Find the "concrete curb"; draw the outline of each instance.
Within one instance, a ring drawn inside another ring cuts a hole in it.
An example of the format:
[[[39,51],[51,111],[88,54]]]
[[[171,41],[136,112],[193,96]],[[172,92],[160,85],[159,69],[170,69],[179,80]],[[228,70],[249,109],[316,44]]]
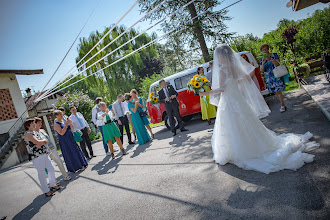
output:
[[[312,99],[320,108],[322,112],[327,118],[330,122],[330,114],[322,104],[313,97],[313,96],[305,86],[306,85],[302,85],[302,87],[306,92]]]

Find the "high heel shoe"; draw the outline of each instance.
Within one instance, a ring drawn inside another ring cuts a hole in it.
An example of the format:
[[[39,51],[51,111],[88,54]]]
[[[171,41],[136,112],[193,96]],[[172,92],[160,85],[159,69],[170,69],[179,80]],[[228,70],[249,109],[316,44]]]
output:
[[[125,155],[126,155],[126,153],[124,149],[121,149],[122,154]]]
[[[111,153],[112,160],[113,159],[115,159],[115,157],[114,153]]]

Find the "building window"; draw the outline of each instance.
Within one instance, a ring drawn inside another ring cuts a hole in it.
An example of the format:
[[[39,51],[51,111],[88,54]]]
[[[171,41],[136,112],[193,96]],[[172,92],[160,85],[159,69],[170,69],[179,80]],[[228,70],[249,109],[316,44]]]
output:
[[[18,118],[18,116],[10,93],[9,89],[0,89],[0,110],[1,108],[0,115],[0,121],[4,121],[16,118]]]

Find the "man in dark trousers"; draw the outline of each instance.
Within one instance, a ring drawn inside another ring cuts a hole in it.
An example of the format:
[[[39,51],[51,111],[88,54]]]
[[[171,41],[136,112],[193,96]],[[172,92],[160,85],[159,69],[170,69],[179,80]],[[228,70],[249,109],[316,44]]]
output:
[[[179,111],[179,104],[176,98],[178,94],[172,85],[167,85],[165,81],[166,80],[160,80],[159,84],[161,85],[162,89],[158,92],[159,96],[159,102],[164,103],[165,105],[166,112],[170,122],[170,126],[174,137],[176,134],[176,130],[175,126],[174,117],[175,116],[178,122],[180,130],[183,132],[188,130],[184,128],[182,119],[181,118]]]
[[[123,94],[122,96],[121,94],[117,96],[117,101],[113,103],[112,108],[115,114],[115,119],[119,128],[121,135],[120,140],[121,138],[122,144],[123,142],[123,128],[125,127],[126,132],[128,139],[128,143],[130,144],[134,144],[131,139],[131,135],[129,126],[129,122],[127,117],[125,114],[125,109],[123,103]]]

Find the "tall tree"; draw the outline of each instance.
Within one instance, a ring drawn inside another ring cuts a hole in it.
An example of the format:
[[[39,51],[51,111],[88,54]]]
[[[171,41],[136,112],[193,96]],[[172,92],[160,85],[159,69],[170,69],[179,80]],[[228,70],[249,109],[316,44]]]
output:
[[[145,66],[143,61],[148,59],[151,60],[159,56],[155,45],[152,45],[129,57],[124,60],[113,65],[86,79],[91,86],[103,89],[99,82],[103,82],[105,77],[105,84],[108,88],[108,100],[115,100],[118,94],[130,91],[133,88],[139,87],[141,77],[139,74],[144,70]],[[143,34],[121,48],[117,50],[116,49],[140,33],[136,29],[131,29],[124,34],[109,46],[89,61],[79,70],[81,71],[85,69],[101,58],[105,57],[96,65],[85,71],[84,75],[90,75],[123,57],[151,41],[156,36],[152,35]],[[80,39],[80,43],[78,46],[78,57],[76,58],[77,62],[95,45],[110,28],[109,26],[103,33],[97,31],[93,33],[87,38]],[[100,46],[94,49],[84,60],[85,62],[126,30],[124,26],[114,27],[112,32],[107,36],[104,39]],[[151,62],[149,67],[148,74],[152,74],[153,69],[157,73],[159,65],[157,64],[156,68],[153,68],[152,64],[156,64]],[[110,56],[104,57],[111,52],[113,52]]]
[[[232,19],[226,15],[228,10],[221,10],[214,13],[213,9],[221,4],[221,2],[217,0],[199,0],[189,5],[185,9],[174,15],[172,15],[170,19],[165,21],[162,25],[163,30],[166,31],[174,29],[178,27],[182,27],[182,31],[181,31],[168,37],[174,39],[178,39],[192,50],[199,48],[201,51],[205,62],[207,62],[211,59],[207,46],[207,42],[211,42],[215,45],[221,42],[226,42],[234,33],[227,33],[227,27],[224,23],[224,21]],[[147,19],[152,21],[164,18],[169,14],[175,11],[190,1],[188,0],[169,0],[154,11]],[[159,4],[163,0],[141,0],[139,3],[141,13],[149,12],[154,9],[155,6]],[[191,18],[193,18],[193,23],[183,24]],[[204,12],[207,12],[198,18],[194,18],[194,17]]]

